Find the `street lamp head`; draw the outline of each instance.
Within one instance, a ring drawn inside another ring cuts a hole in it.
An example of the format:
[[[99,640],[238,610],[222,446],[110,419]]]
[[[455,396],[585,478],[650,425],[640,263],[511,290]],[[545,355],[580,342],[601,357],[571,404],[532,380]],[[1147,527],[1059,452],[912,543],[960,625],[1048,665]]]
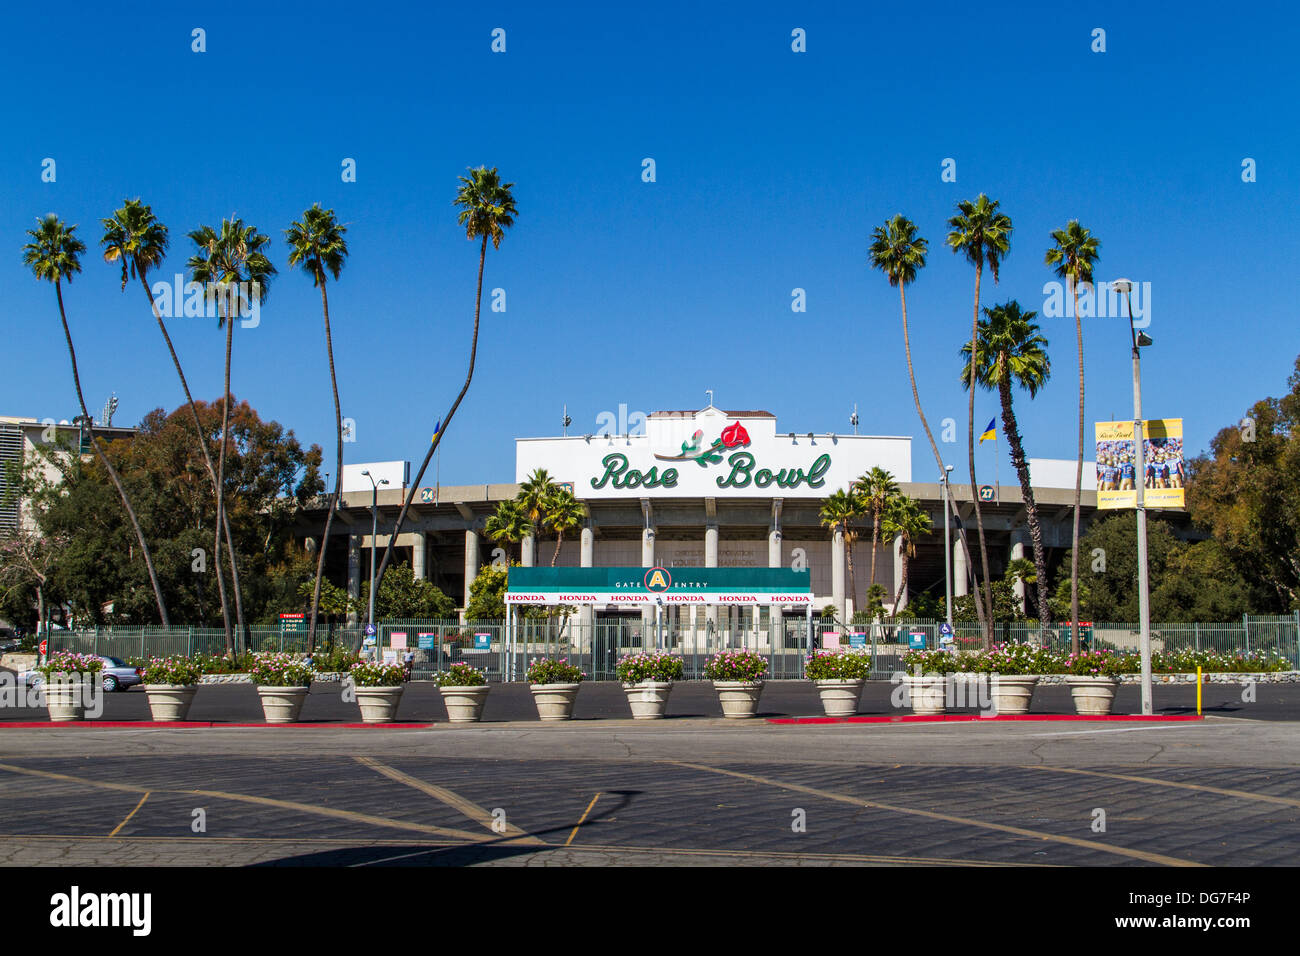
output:
[[[1121,293],[1127,293],[1131,291],[1133,283],[1126,278],[1117,278],[1109,283],[1111,289]]]
[[[370,472],[368,470],[364,470],[360,473],[364,476],[369,476]]]
[[[1138,347],[1142,347],[1151,346],[1153,343],[1153,339],[1143,331],[1137,331],[1136,336],[1136,343]]]
[[[381,480],[377,483],[381,485],[385,485],[389,484],[389,479],[379,479]]]

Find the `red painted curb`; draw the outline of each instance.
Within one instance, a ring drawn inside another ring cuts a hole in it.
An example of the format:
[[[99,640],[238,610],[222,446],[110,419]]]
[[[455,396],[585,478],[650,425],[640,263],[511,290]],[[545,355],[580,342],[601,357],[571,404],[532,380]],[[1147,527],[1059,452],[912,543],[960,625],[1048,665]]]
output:
[[[231,723],[204,721],[111,721],[87,720],[57,722],[47,721],[0,722],[0,728],[53,728],[63,726],[71,726],[83,728],[242,728],[334,728],[361,729],[366,728],[415,729],[432,727],[433,723],[342,723],[320,722],[294,722],[279,724],[257,723]]]
[[[822,717],[780,718],[768,718],[766,722],[776,724],[880,723],[947,722],[1043,721],[1128,722],[1176,722],[1205,720],[1202,715],[1114,715],[1098,716],[1076,715],[1006,715],[986,717],[976,714],[945,714],[932,716],[912,715],[884,716],[860,716],[840,718]]]

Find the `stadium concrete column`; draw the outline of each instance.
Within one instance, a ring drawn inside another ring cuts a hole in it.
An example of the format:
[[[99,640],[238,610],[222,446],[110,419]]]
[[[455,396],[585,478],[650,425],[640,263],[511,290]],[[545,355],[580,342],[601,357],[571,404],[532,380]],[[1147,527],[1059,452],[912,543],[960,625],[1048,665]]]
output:
[[[479,553],[479,538],[475,529],[471,527],[466,529],[464,543],[464,585],[463,606],[467,607],[471,599],[471,587],[476,579],[478,573],[480,560]]]
[[[655,536],[654,517],[650,499],[643,497],[640,501],[643,514],[642,546],[641,553],[641,566],[646,569],[655,566]],[[655,647],[655,636],[653,632],[656,621],[656,609],[652,606],[642,608],[642,627],[643,649],[648,652]]]
[[[413,536],[412,563],[413,579],[418,580],[427,580],[427,534],[422,531],[416,531]]]
[[[894,574],[893,579],[895,591],[898,596],[898,603],[893,612],[895,616],[906,607],[909,597],[905,588],[899,593],[898,588],[902,581],[903,569],[903,550],[905,546],[903,537],[900,535],[895,537],[893,544],[893,556]]]
[[[360,593],[361,563],[361,536],[353,533],[349,538],[348,565],[347,592],[354,603],[359,599]],[[358,618],[356,610],[351,610],[348,614],[348,621],[349,625],[356,625]]]
[[[832,545],[832,601],[840,618],[844,620],[846,599],[845,576],[846,553],[843,530],[837,527],[833,534]]]
[[[780,568],[782,564],[782,541],[781,518],[783,499],[775,498],[772,503],[772,514],[768,538],[768,568]],[[777,630],[777,622],[781,616],[779,610],[770,606],[767,610],[767,631],[769,647],[775,649],[778,637]],[[761,619],[763,612],[763,608],[757,608],[756,616]]]
[[[1025,558],[1026,532],[1022,529],[1016,529],[1012,534],[1010,552],[1010,560],[1021,560]],[[1026,611],[1026,589],[1023,580],[1018,578],[1013,585],[1013,593],[1022,613]]]
[[[534,567],[535,540],[534,536],[530,533],[523,538],[521,542],[521,565],[525,567]]]
[[[719,536],[716,508],[716,498],[705,498],[706,517],[704,547],[704,567],[709,568],[718,568]],[[706,622],[714,628],[715,632],[718,626],[718,609],[716,605],[707,605],[706,610]]]
[[[581,530],[580,543],[580,566],[586,568],[594,567],[594,529],[590,518],[586,518]],[[586,638],[591,640],[594,621],[594,606],[587,604],[581,607],[579,613],[579,620]]]
[[[952,576],[954,599],[968,594],[968,572],[966,551],[958,537],[953,543],[953,552],[952,559],[953,563]]]

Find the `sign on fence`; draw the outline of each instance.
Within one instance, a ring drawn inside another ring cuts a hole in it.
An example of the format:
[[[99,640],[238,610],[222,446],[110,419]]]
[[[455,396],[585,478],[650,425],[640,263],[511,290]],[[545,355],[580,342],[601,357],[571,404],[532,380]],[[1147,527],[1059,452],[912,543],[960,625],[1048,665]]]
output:
[[[389,637],[389,646],[395,649],[405,649],[407,646],[407,632],[390,632]]]
[[[926,633],[922,631],[913,631],[909,633],[909,649],[924,650],[926,647]]]
[[[436,633],[427,633],[423,632],[417,634],[417,648],[423,650],[430,650],[435,649],[437,636]]]
[[[489,633],[476,633],[474,636],[474,650],[490,650],[491,636]]]

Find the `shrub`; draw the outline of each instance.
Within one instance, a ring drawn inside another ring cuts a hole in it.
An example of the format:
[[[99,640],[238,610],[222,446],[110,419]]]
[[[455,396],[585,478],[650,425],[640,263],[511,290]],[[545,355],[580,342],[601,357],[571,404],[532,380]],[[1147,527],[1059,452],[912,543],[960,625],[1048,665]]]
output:
[[[436,675],[433,680],[440,686],[480,686],[487,683],[485,672],[475,668],[466,663],[457,662],[450,665],[447,670]]]
[[[527,673],[527,680],[533,684],[574,683],[580,682],[588,676],[576,666],[568,663],[566,657],[558,660],[541,659],[530,662]]]
[[[962,662],[957,654],[939,650],[908,650],[902,657],[903,668],[910,675],[915,674],[918,668],[923,676],[932,675],[946,675],[962,670]]]
[[[198,661],[181,656],[174,656],[163,658],[150,658],[142,667],[142,682],[147,685],[192,685],[198,683],[202,672]]]
[[[256,685],[263,686],[310,686],[315,672],[304,660],[287,653],[264,652],[253,655],[248,672]]]
[[[995,673],[1008,676],[1048,674],[1060,673],[1063,664],[1062,657],[1049,649],[1023,643],[992,645],[988,650],[960,655],[959,670],[979,673]]]
[[[838,653],[834,652],[815,652],[808,658],[804,675],[811,680],[854,680],[870,678],[871,672],[871,655],[864,651],[843,651]]]
[[[658,653],[653,655],[641,654],[625,656],[618,661],[616,667],[616,675],[622,683],[634,684],[643,681],[673,681],[682,679],[684,672],[683,664],[680,658],[667,653]]]
[[[404,681],[405,675],[405,668],[400,664],[389,664],[373,661],[359,661],[352,665],[348,672],[356,687],[392,687],[401,685]]]
[[[757,653],[746,651],[738,652],[722,652],[717,654],[706,663],[703,674],[707,679],[723,681],[736,681],[753,682],[761,680],[767,671],[768,661]]]
[[[1138,673],[1141,668],[1140,654],[1122,653],[1102,649],[1091,651],[1081,651],[1077,654],[1071,654],[1062,661],[1061,673],[1079,676],[1097,676],[1112,677],[1121,674]]]
[[[327,650],[315,652],[312,657],[313,665],[318,672],[342,673],[350,672],[355,665],[361,658],[348,647],[341,645],[337,645]]]
[[[95,674],[102,670],[104,665],[98,656],[78,653],[66,650],[59,650],[50,655],[45,662],[34,669],[48,680],[52,674],[61,675],[76,675]]]

